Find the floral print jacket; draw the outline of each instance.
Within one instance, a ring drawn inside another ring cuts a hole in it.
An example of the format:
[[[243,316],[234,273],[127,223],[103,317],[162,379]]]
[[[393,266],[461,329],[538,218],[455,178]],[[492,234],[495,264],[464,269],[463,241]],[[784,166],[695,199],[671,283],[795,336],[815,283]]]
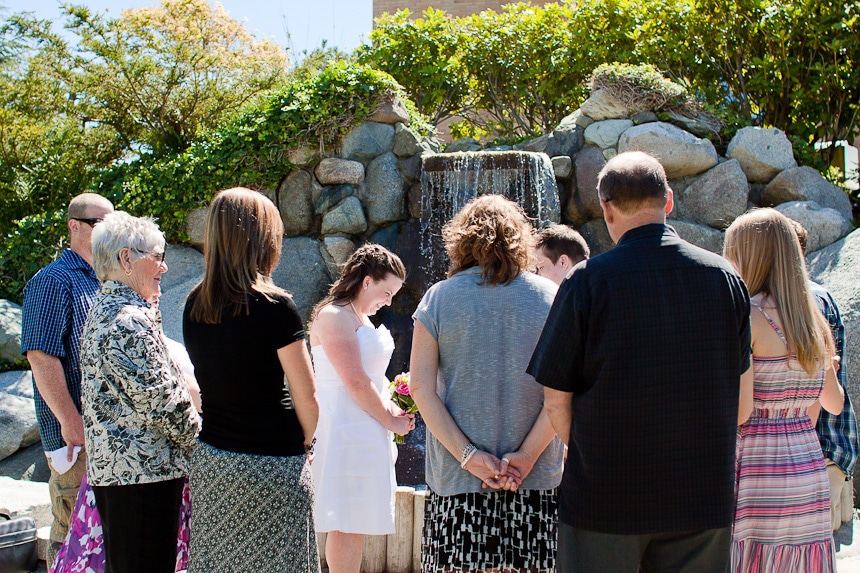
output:
[[[136,291],[118,281],[105,281],[85,323],[81,341],[82,400],[89,482],[94,486],[130,485],[164,481],[187,476],[192,449],[201,425],[179,367],[169,356],[162,330],[160,311],[147,303]]]

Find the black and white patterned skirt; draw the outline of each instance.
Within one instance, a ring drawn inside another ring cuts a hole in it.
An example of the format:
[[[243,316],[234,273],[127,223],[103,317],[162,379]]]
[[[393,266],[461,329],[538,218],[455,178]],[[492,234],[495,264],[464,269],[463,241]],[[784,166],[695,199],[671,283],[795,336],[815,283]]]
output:
[[[426,499],[422,548],[422,573],[460,572],[492,570],[501,573],[538,573],[554,571],[557,542],[557,490],[494,491],[442,496],[428,490]]]
[[[312,475],[305,455],[284,457],[251,455],[221,450],[198,440],[192,459],[190,478],[192,510],[188,573],[207,573],[226,571],[236,573],[265,571],[299,573],[318,573],[320,569],[313,515],[314,498]]]

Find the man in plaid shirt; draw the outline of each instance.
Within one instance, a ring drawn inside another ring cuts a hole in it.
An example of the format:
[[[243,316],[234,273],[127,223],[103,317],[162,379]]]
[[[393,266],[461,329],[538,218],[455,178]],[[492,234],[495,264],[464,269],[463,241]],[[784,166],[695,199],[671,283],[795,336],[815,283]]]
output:
[[[26,355],[33,373],[36,414],[42,441],[46,454],[66,447],[67,462],[74,460],[73,447],[84,445],[84,432],[81,414],[81,373],[79,361],[80,338],[87,315],[99,289],[99,284],[92,266],[91,232],[94,226],[114,209],[110,201],[95,193],[85,193],[73,198],[68,207],[68,226],[70,234],[70,248],[65,249],[59,258],[39,271],[25,286],[22,319],[22,353]],[[49,454],[48,461],[51,472],[49,484],[54,520],[51,530],[52,547],[57,548],[66,536],[71,513],[85,470],[85,455],[81,451],[72,467],[64,472],[57,471]]]
[[[822,286],[810,280],[809,286],[816,299],[820,310],[830,325],[840,363],[837,372],[837,379],[844,391],[845,399],[842,412],[838,415],[834,415],[822,409],[816,427],[822,449],[827,465],[831,498],[831,523],[836,544],[851,544],[853,540],[853,475],[860,445],[858,441],[858,431],[857,422],[846,383],[847,379],[844,358],[845,332],[838,307],[832,295]],[[808,233],[799,222],[793,221],[795,230],[805,255]]]

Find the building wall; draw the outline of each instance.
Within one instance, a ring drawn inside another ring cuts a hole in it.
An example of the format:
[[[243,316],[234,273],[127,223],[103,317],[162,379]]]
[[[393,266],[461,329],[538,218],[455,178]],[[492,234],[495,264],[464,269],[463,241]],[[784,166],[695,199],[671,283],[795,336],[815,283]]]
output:
[[[427,8],[431,6],[436,9],[442,10],[455,17],[465,16],[489,9],[499,11],[502,5],[510,3],[514,0],[498,1],[486,0],[435,0],[431,2],[419,0],[373,0],[373,18],[377,17],[384,13],[393,13],[407,7],[415,17],[419,17]],[[547,4],[551,0],[532,0],[532,4],[541,5]]]

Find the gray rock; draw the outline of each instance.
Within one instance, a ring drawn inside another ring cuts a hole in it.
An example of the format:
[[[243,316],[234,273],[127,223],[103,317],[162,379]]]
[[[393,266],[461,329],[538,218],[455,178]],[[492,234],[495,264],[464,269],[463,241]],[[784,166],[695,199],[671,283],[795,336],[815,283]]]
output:
[[[317,200],[314,208],[316,214],[324,214],[346,198],[355,194],[355,187],[352,185],[336,185],[323,187]]]
[[[162,277],[161,287],[162,293],[159,299],[159,307],[162,317],[162,326],[165,335],[177,341],[183,342],[182,325],[182,318],[188,293],[203,279],[205,268],[204,256],[194,248],[178,245],[168,245],[166,259],[168,266],[168,271]]]
[[[846,369],[848,392],[854,404],[860,404],[860,230],[855,230],[849,235],[825,248],[807,255],[807,261],[811,278],[822,285],[831,292],[839,307],[844,326],[846,338],[845,351],[845,362],[842,367]]]
[[[24,398],[34,399],[34,391],[32,373],[30,370],[19,370],[0,373],[0,392]]]
[[[608,161],[614,157],[618,155],[618,151],[614,148],[608,148],[602,150],[602,153],[605,159]]]
[[[598,89],[591,93],[590,97],[581,105],[580,109],[583,114],[591,118],[595,121],[601,121],[607,119],[627,118],[637,113],[646,110],[632,108],[621,102],[602,89]]]
[[[48,483],[15,480],[7,477],[0,477],[0,512],[15,516],[27,515],[33,517],[38,528],[52,525],[53,521]]]
[[[361,202],[355,196],[350,196],[345,199],[335,207],[327,212],[323,217],[321,231],[322,235],[340,234],[357,234],[362,233],[367,230],[367,222],[362,207]]]
[[[292,295],[304,322],[309,320],[312,307],[326,295],[331,281],[324,259],[320,252],[321,246],[319,241],[309,237],[296,237],[294,238],[284,238],[280,263],[272,275],[273,281]]]
[[[682,192],[678,194],[678,200],[683,206],[682,210],[688,220],[719,229],[725,228],[736,218],[745,212],[749,193],[747,181],[736,159],[717,165],[697,178]]]
[[[602,216],[602,212],[596,188],[598,174],[606,162],[600,149],[589,146],[580,151],[574,159],[574,171],[575,189],[571,187],[571,193],[565,206],[564,217],[575,226]]]
[[[290,163],[296,166],[305,166],[311,164],[318,154],[309,148],[303,147],[301,148],[291,149],[287,151],[287,157]]]
[[[578,229],[589,246],[591,258],[609,250],[615,246],[615,242],[613,241],[603,218],[590,220]]]
[[[715,148],[709,140],[699,138],[671,124],[663,122],[657,122],[632,127],[621,135],[618,145],[618,152],[635,151],[643,151],[656,157],[664,167],[668,178],[673,179],[703,172],[718,164],[718,160]]]
[[[278,195],[277,191],[273,190],[265,189],[260,189],[256,191],[264,196],[276,206],[278,205]],[[314,183],[316,187],[320,187],[318,184]]]
[[[420,182],[414,182],[409,187],[407,194],[407,210],[410,218],[415,219],[421,219],[422,207],[421,203],[422,199],[422,190]]]
[[[779,172],[796,166],[791,143],[783,132],[776,128],[767,129],[753,126],[748,126],[739,130],[729,143],[726,152],[726,157],[738,160],[750,183],[769,183]]]
[[[343,266],[355,250],[357,246],[351,240],[345,237],[335,236],[326,236],[323,241],[323,255],[326,260],[329,275],[334,279],[339,278]]]
[[[410,183],[416,182],[420,180],[422,160],[423,155],[431,153],[429,152],[424,152],[424,153],[412,156],[405,159],[398,159],[398,168],[406,181]]]
[[[644,111],[633,115],[631,118],[634,124],[637,125],[655,122],[659,121],[657,114],[652,111]]]
[[[533,139],[513,145],[513,149],[517,151],[544,152],[549,142],[550,134],[545,134]]]
[[[388,124],[366,121],[353,128],[343,139],[341,156],[347,159],[362,161],[368,161],[390,149],[394,138],[394,127]]]
[[[20,449],[14,454],[0,462],[0,476],[17,480],[22,480],[30,482],[42,482],[46,484],[50,477],[50,471],[41,441],[28,447]],[[0,511],[3,511],[4,501],[2,484],[0,487]],[[50,517],[50,506],[47,513]]]
[[[0,392],[0,460],[10,456],[21,448],[30,446],[40,440],[35,412],[34,399]]]
[[[406,219],[405,200],[407,185],[399,171],[397,158],[393,153],[389,152],[374,159],[368,166],[365,184],[360,190],[360,197],[365,208],[370,226],[375,228],[388,223]]]
[[[675,228],[681,238],[695,245],[707,250],[722,255],[724,240],[724,233],[708,226],[680,220],[669,220],[668,224]]]
[[[669,111],[666,116],[670,122],[695,135],[702,137],[707,137],[719,134],[722,126],[712,118],[701,114],[691,118],[679,113],[673,111]]]
[[[4,362],[13,363],[22,359],[21,353],[22,313],[21,306],[11,301],[0,299],[0,363]]]
[[[478,140],[471,138],[463,138],[454,142],[447,147],[445,153],[463,152],[478,151],[482,150],[482,146]]]
[[[402,124],[395,125],[395,133],[392,151],[399,157],[406,157],[413,156],[420,153],[429,147],[426,143],[422,143],[421,139],[413,132],[408,128]]]
[[[584,134],[585,142],[603,149],[612,148],[616,147],[619,139],[622,133],[634,125],[633,121],[628,119],[616,119],[612,120],[597,121],[586,128]]]
[[[390,101],[380,101],[372,114],[366,120],[386,124],[409,124],[409,115],[405,105],[398,97]]]
[[[768,184],[762,197],[762,205],[773,206],[792,201],[813,201],[824,207],[835,209],[847,220],[851,220],[853,215],[850,201],[846,193],[824,179],[819,172],[809,166],[801,166],[782,171]]]
[[[561,179],[565,179],[569,177],[572,171],[572,166],[573,164],[570,156],[557,156],[552,158],[552,166],[556,178]]]
[[[585,117],[578,110],[564,119],[560,123],[549,135],[547,143],[544,151],[549,157],[566,156],[572,157],[584,146],[584,132],[585,128],[579,125],[580,120]],[[586,118],[591,122],[590,118]]]
[[[807,252],[813,252],[828,246],[851,232],[852,226],[850,222],[844,219],[838,211],[828,208],[824,208],[812,201],[803,202],[798,201],[780,204],[775,209],[791,219],[800,223],[808,231]]]
[[[766,184],[752,184],[752,182],[749,186],[750,190],[749,201],[756,206],[760,206],[761,204],[762,197],[766,189]]]
[[[360,162],[339,158],[324,158],[317,166],[314,171],[315,176],[321,185],[359,184],[364,180],[365,174],[364,166]]]
[[[203,208],[194,209],[188,213],[186,221],[186,233],[189,238],[189,243],[196,247],[201,248],[205,245],[206,231],[206,223],[208,215],[208,209]]]
[[[296,169],[290,173],[281,184],[278,194],[278,206],[284,226],[284,235],[289,236],[295,236],[309,233],[314,227],[314,210],[313,187],[316,183],[312,174],[303,169]]]

